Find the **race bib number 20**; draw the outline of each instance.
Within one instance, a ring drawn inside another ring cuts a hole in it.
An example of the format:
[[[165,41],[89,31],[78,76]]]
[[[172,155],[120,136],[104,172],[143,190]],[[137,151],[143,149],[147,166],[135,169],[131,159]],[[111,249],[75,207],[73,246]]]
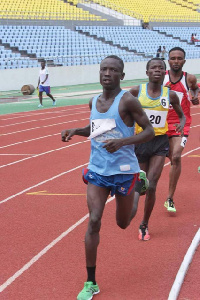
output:
[[[148,118],[152,125],[154,127],[158,128],[165,127],[165,124],[167,116],[168,111],[161,111],[151,110],[145,109],[145,113],[146,113]]]

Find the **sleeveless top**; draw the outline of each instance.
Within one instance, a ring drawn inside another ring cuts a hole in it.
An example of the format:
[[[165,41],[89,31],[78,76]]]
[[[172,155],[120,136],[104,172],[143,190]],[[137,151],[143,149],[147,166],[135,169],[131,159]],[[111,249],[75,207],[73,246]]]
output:
[[[110,139],[119,139],[134,136],[134,127],[136,126],[129,127],[124,123],[119,114],[119,104],[122,97],[127,91],[121,91],[115,98],[112,104],[108,110],[104,113],[98,112],[96,107],[97,101],[100,95],[93,98],[92,102],[92,106],[90,118],[90,131],[91,147],[90,162],[87,168],[98,174],[105,176],[120,174],[134,174],[139,172],[140,168],[134,151],[135,147],[134,145],[130,145],[122,146],[120,149],[113,153],[109,153],[103,146],[105,145],[104,141]]]
[[[168,129],[167,116],[169,108],[170,101],[169,98],[169,89],[166,87],[161,86],[161,94],[158,98],[153,98],[148,95],[147,86],[148,88],[148,84],[149,83],[140,85],[140,88],[138,96],[139,101],[141,104],[143,109],[147,115],[154,129],[156,137],[158,135],[165,135]],[[136,134],[140,133],[143,129],[137,124],[136,125]]]
[[[190,126],[191,122],[190,107],[189,88],[187,84],[187,74],[186,72],[182,72],[182,76],[180,78],[177,82],[171,82],[169,71],[166,71],[166,73],[163,85],[168,85],[170,89],[170,90],[175,91],[178,97],[184,114],[185,114],[186,120],[186,126]],[[170,107],[167,120],[169,124],[180,123],[178,116],[172,107],[171,105]]]

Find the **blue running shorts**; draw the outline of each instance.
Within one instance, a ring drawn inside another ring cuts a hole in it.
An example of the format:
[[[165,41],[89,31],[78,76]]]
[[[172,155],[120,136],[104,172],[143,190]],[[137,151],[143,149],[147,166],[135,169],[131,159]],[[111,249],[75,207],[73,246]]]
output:
[[[46,94],[50,94],[50,86],[45,86],[39,85],[39,92],[45,92]]]
[[[119,174],[107,176],[100,175],[88,169],[83,169],[83,179],[84,183],[88,184],[88,182],[89,182],[94,185],[105,188],[109,188],[112,197],[114,194],[118,194],[123,195],[125,196],[130,194],[134,187],[135,183],[139,176],[139,173],[133,174]]]

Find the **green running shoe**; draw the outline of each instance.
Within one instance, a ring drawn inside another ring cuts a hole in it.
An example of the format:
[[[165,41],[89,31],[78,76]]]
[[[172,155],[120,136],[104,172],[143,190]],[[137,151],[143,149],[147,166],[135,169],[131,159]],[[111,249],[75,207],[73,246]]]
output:
[[[141,189],[141,194],[146,192],[149,186],[149,181],[146,176],[146,172],[142,170],[140,170],[139,179],[142,180],[143,180],[143,185]]]
[[[176,210],[176,209],[174,205],[173,199],[169,198],[165,201],[164,205],[167,209],[167,211],[172,212],[174,212],[175,214]]]
[[[90,300],[92,299],[94,294],[98,294],[100,291],[100,290],[97,284],[95,285],[94,286],[93,282],[85,282],[84,285],[84,287],[82,291],[78,294],[77,299],[78,300]]]

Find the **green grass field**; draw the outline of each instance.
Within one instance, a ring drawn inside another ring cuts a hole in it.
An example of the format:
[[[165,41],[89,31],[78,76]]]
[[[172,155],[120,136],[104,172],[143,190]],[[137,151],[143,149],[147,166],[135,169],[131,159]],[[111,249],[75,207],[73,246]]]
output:
[[[57,107],[67,106],[72,105],[85,104],[89,102],[90,98],[97,94],[101,92],[102,88],[99,82],[92,84],[85,84],[69,86],[55,87],[51,87],[51,93],[56,99],[57,103]],[[18,112],[31,111],[38,110],[39,98],[38,100],[37,89],[33,94],[28,96],[24,96],[21,91],[6,91],[0,92],[0,113],[1,115]],[[129,88],[132,86],[147,82],[147,79],[139,79],[137,80],[127,80],[121,81],[121,88]],[[44,108],[52,108],[52,101],[48,96],[47,98],[44,92],[44,97],[43,102]],[[198,82],[200,81],[200,74],[196,75]]]

